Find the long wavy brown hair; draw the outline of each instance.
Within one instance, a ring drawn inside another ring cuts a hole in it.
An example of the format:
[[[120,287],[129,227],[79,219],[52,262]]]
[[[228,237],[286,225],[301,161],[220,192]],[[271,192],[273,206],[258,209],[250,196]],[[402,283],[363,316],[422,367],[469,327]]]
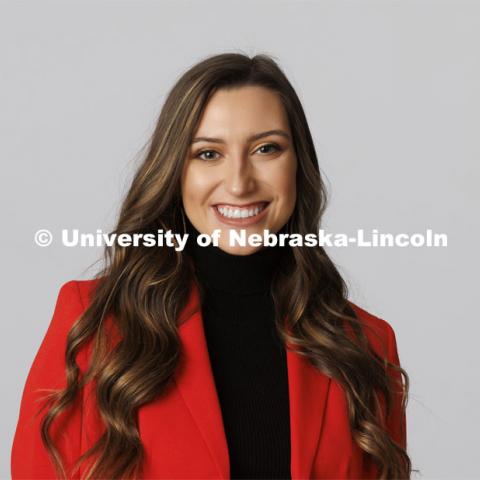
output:
[[[181,345],[178,332],[178,318],[187,301],[191,283],[195,278],[195,270],[186,252],[171,248],[123,247],[105,247],[103,269],[95,276],[99,280],[90,304],[69,331],[66,350],[66,388],[52,394],[41,427],[42,439],[61,477],[67,476],[62,459],[49,433],[53,421],[58,414],[72,405],[80,391],[89,381],[95,382],[96,402],[106,429],[95,445],[78,459],[76,467],[90,459],[84,478],[137,478],[141,473],[144,450],[138,430],[137,413],[141,406],[159,397],[172,379],[181,355]],[[375,354],[369,344],[360,320],[348,304],[346,284],[323,248],[297,247],[286,257],[275,276],[271,288],[276,314],[276,327],[285,344],[290,341],[320,371],[339,382],[345,391],[352,437],[365,454],[378,468],[379,478],[411,478],[411,462],[405,450],[389,436],[379,402],[380,395],[386,402],[388,415],[392,407],[394,390],[401,388],[403,414],[407,404],[409,379],[404,369]],[[207,102],[215,91],[252,85],[265,87],[277,93],[287,113],[298,161],[296,206],[288,224],[289,231],[303,235],[318,232],[326,205],[326,189],[321,176],[313,141],[300,100],[282,70],[271,56],[262,54],[250,57],[240,53],[224,53],[203,59],[180,77],[167,96],[142,163],[136,172],[120,211],[117,225],[111,233],[156,233],[159,229],[185,232],[181,191],[181,176],[192,138]],[[77,353],[89,343],[93,346],[88,369],[83,375],[76,361]],[[109,343],[105,319],[110,313],[122,338],[115,346]],[[392,382],[392,370],[402,382]],[[347,324],[355,336],[345,333]]]

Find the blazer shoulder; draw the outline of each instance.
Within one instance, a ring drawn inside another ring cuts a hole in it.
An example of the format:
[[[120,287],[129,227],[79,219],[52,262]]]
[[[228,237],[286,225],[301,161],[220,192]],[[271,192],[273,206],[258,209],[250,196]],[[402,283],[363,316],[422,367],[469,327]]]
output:
[[[91,297],[99,281],[94,279],[92,280],[69,280],[61,285],[58,292],[53,313],[35,360],[34,365],[35,369],[37,364],[46,364],[51,363],[46,361],[47,357],[53,361],[53,356],[56,356],[56,361],[60,362],[63,368],[64,364],[63,353],[70,330],[89,305]],[[82,347],[82,352],[77,359],[82,367],[86,360],[84,351],[86,347]]]
[[[401,367],[395,332],[390,323],[385,320],[378,317],[350,302],[349,302],[358,317],[366,328],[365,333],[372,347],[380,357],[387,360],[396,367]],[[407,386],[402,375],[398,369],[390,367],[386,368],[391,381],[392,395],[392,408],[390,413],[386,418],[386,428],[394,441],[403,448],[407,449],[407,430],[406,411],[403,406],[404,400],[408,399]],[[385,412],[385,401],[383,397],[380,397],[382,408]]]
[[[66,361],[66,352],[70,330],[75,322],[79,319],[86,307],[88,298],[95,285],[94,281],[69,280],[60,286],[52,316],[29,370],[22,393],[16,428],[11,451],[11,479],[24,478],[57,478],[56,472],[43,442],[41,434],[41,423],[43,416],[39,415],[49,403],[46,393],[64,389],[67,384]],[[68,416],[64,417],[65,421],[57,421],[52,424],[52,438],[59,438],[58,447],[69,466],[80,453],[80,443],[83,421],[83,395],[78,395],[70,408]],[[87,366],[86,345],[76,355],[77,364],[82,372],[86,371]]]
[[[102,279],[103,278],[93,278],[95,279],[79,280],[72,280],[65,285],[72,283],[76,284],[76,287],[81,300],[85,308],[90,304],[92,296]]]
[[[358,305],[350,301],[348,303],[353,310],[357,317],[361,322],[367,338],[374,349],[380,356],[384,357],[386,356],[391,357],[392,353],[392,350],[396,350],[396,339],[395,332],[391,324],[387,321],[358,306]]]

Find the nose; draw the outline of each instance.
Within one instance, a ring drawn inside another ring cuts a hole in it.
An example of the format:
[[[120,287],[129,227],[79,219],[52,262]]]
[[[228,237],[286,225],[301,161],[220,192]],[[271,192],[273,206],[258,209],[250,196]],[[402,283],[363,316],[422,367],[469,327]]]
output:
[[[226,191],[234,196],[243,196],[253,192],[256,186],[256,182],[254,175],[253,167],[247,155],[240,153],[230,156],[226,164],[226,168],[224,174],[224,183]]]

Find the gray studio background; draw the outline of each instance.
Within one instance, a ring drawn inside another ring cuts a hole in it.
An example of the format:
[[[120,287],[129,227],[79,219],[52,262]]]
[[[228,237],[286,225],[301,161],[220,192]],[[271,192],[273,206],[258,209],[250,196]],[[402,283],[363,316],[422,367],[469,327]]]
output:
[[[35,246],[32,235],[42,227],[58,235],[63,228],[92,232],[112,229],[121,200],[141,155],[140,150],[151,133],[166,92],[184,70],[207,55],[228,51],[271,54],[277,59],[296,88],[304,105],[331,195],[323,227],[329,231],[352,233],[358,228],[395,233],[425,232],[427,228],[448,234],[448,248],[332,248],[328,250],[349,283],[352,301],[390,322],[395,329],[401,362],[410,375],[411,387],[408,411],[408,449],[419,478],[480,478],[478,462],[479,394],[478,255],[480,60],[480,2],[451,1],[263,2],[102,1],[88,2],[0,2],[0,110],[2,311],[0,357],[2,385],[0,419],[0,477],[9,478],[9,456],[23,386],[28,370],[49,324],[60,285],[69,280],[91,278],[97,267],[87,268],[102,254],[100,249],[63,247],[57,242],[47,249]]]

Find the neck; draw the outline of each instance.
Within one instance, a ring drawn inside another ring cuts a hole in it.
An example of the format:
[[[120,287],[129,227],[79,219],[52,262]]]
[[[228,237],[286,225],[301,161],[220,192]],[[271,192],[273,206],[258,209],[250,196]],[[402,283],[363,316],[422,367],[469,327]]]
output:
[[[243,256],[231,254],[215,246],[211,245],[204,247],[198,245],[197,238],[200,233],[187,221],[187,233],[189,233],[186,251],[192,258],[199,281],[209,289],[238,294],[246,294],[263,293],[269,290],[274,274],[282,255],[282,247],[265,247],[251,254]]]

